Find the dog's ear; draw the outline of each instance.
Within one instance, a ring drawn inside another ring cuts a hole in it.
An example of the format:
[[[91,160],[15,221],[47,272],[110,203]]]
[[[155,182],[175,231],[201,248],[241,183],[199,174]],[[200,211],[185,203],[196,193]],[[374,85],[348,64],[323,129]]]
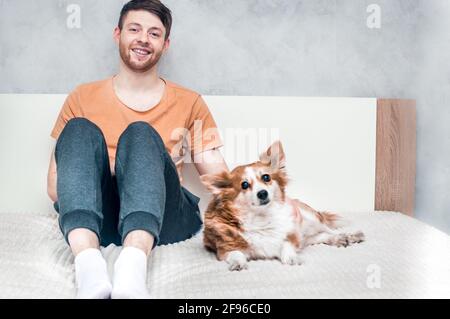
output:
[[[214,194],[220,194],[224,189],[232,187],[232,179],[230,174],[226,171],[223,172],[218,174],[206,174],[199,177],[202,182],[207,188],[209,190]]]
[[[285,154],[282,145],[280,141],[275,141],[266,151],[260,154],[259,158],[261,162],[267,165],[269,165],[274,169],[285,170]]]

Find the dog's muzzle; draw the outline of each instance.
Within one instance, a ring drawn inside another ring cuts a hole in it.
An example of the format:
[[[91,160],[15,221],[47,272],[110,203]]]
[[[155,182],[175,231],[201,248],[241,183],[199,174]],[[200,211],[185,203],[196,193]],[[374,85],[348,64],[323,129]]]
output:
[[[265,190],[260,190],[259,192],[258,190],[257,196],[260,201],[260,205],[265,205],[270,202],[270,199],[268,197],[268,192]]]

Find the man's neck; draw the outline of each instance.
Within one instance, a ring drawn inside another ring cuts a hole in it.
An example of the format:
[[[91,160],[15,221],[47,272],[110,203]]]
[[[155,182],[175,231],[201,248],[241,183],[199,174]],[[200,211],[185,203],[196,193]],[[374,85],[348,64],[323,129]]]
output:
[[[126,67],[121,65],[119,72],[114,79],[115,87],[129,92],[133,92],[140,93],[152,91],[158,89],[160,86],[161,79],[160,78],[156,66],[146,72],[140,73],[135,72]]]

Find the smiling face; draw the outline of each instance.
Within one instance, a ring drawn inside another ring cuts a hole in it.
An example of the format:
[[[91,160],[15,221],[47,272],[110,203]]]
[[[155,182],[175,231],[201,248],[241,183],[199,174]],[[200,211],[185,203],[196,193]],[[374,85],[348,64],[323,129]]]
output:
[[[162,55],[168,48],[170,43],[170,39],[165,39],[166,30],[160,19],[156,15],[144,10],[136,10],[134,11],[129,11],[123,21],[123,26],[121,30],[117,26],[114,32],[114,39],[119,46],[120,56],[124,64],[131,70],[136,72],[143,73],[153,68],[158,62]]]

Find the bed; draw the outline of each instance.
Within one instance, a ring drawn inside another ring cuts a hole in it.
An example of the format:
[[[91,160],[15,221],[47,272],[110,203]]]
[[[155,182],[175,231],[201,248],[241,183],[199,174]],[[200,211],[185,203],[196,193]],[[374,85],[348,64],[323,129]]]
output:
[[[291,180],[288,190],[290,197],[297,197],[316,208],[337,211],[350,222],[343,230],[362,230],[366,236],[366,242],[345,248],[317,245],[308,247],[302,252],[304,264],[297,266],[286,266],[275,260],[250,262],[248,271],[230,272],[225,264],[217,261],[215,255],[203,249],[201,232],[192,238],[180,243],[156,247],[149,260],[148,275],[148,289],[154,298],[450,298],[450,236],[414,218],[415,140],[415,101],[368,98],[235,97],[204,96],[221,130],[225,145],[222,151],[230,167],[255,160],[259,152],[277,138],[283,142],[287,158],[287,167]],[[55,142],[48,136],[66,95],[9,95],[0,95],[0,143],[1,155],[0,186],[0,298],[75,298],[73,257],[58,228],[57,215],[46,194],[46,176],[51,150]],[[200,207],[202,214],[210,197],[199,181],[191,163],[184,168],[184,185],[201,198]],[[110,271],[122,247],[101,247]]]

